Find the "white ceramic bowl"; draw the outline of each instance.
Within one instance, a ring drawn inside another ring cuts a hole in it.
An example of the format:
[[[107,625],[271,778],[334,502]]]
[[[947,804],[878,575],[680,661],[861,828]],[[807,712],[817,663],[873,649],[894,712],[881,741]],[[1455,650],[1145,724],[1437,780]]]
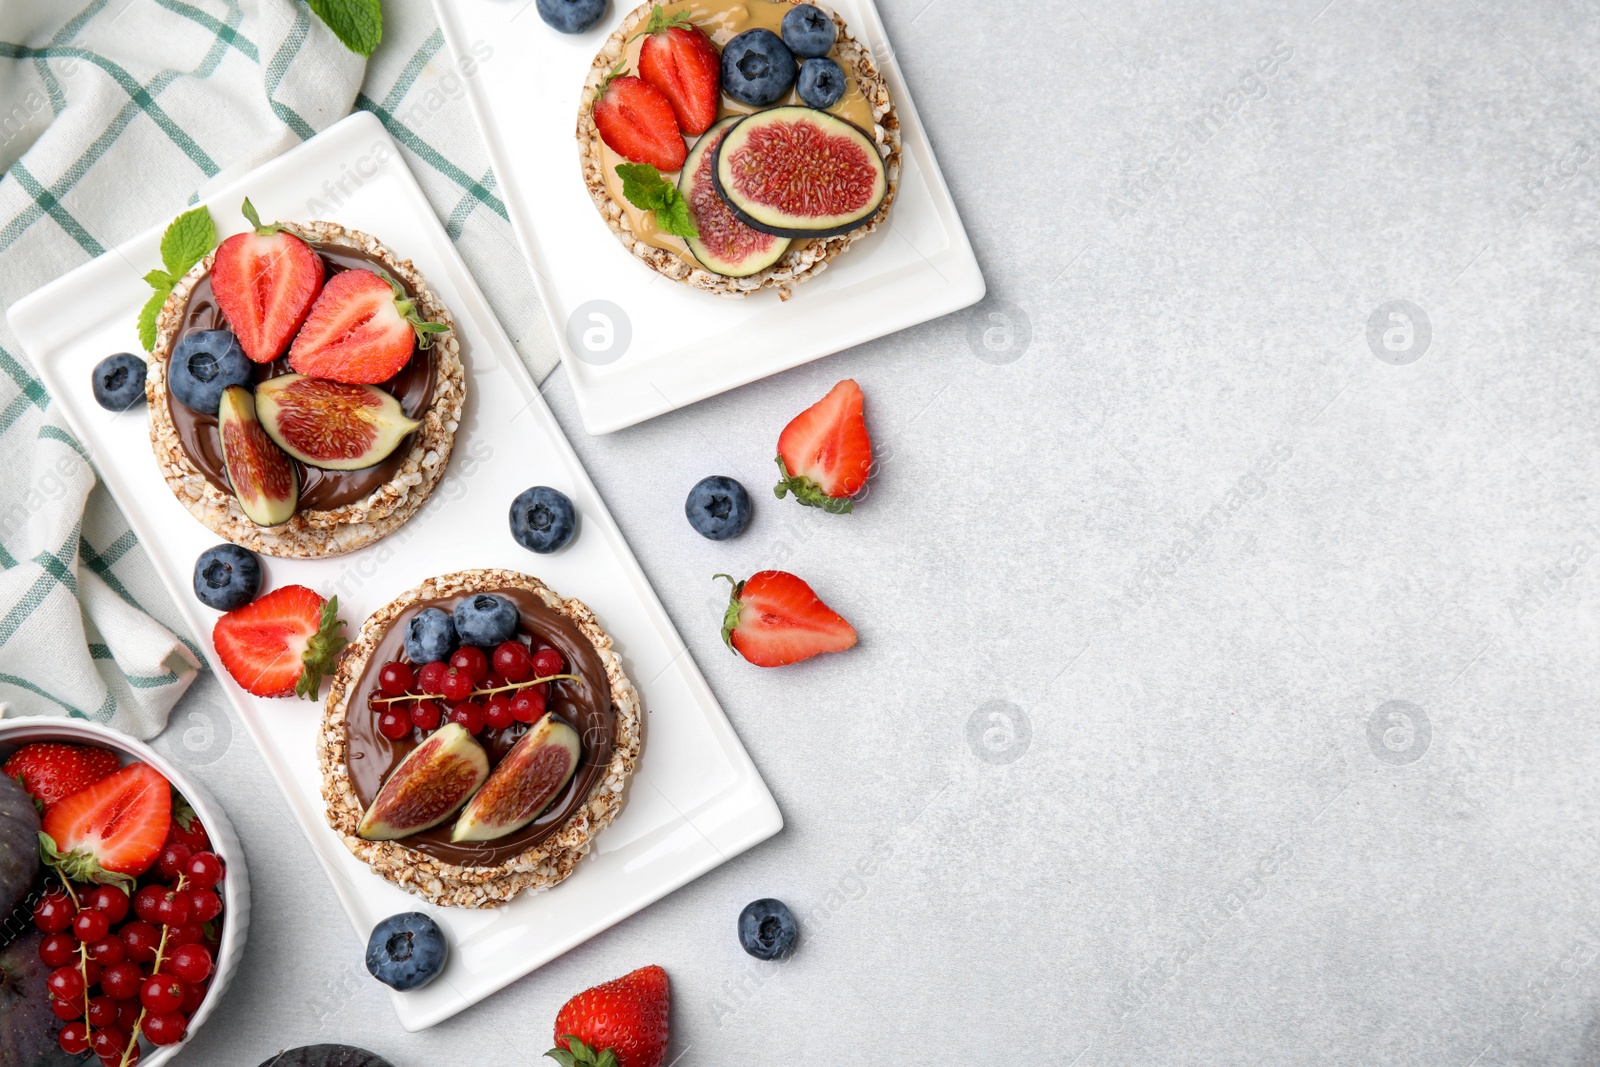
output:
[[[32,742],[51,741],[97,745],[117,752],[125,763],[143,761],[156,769],[186,798],[199,817],[217,854],[226,864],[226,876],[222,884],[224,904],[222,933],[213,979],[204,1001],[191,1018],[185,1040],[162,1049],[147,1045],[139,1067],[160,1067],[177,1054],[199,1029],[225,993],[243,951],[248,925],[250,905],[249,881],[241,846],[221,807],[206,792],[168,760],[143,743],[110,728],[81,720],[28,717],[0,719],[0,762],[9,757],[15,749]]]

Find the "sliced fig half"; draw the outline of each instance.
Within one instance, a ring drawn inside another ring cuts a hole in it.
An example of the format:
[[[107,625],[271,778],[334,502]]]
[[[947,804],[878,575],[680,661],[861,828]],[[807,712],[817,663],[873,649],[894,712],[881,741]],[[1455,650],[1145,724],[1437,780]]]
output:
[[[228,478],[244,514],[259,526],[273,526],[286,521],[294,515],[299,499],[298,473],[287,457],[267,434],[258,419],[255,402],[249,390],[241,386],[230,386],[224,389],[218,412],[218,426],[222,453]]]
[[[333,470],[354,470],[372,466],[388,457],[420,423],[407,417],[396,397],[374,386],[342,383],[291,373],[258,384],[256,402],[260,420],[268,435],[288,454],[311,466]]]
[[[888,189],[886,166],[871,137],[850,122],[810,107],[790,105],[750,114],[730,127],[714,148],[713,177],[716,191],[744,224],[765,233],[794,238],[819,238],[846,233],[870,220],[883,202]]]
[[[516,831],[533,821],[567,784],[578,766],[582,747],[576,730],[547,713],[513,746],[459,817],[451,836],[452,842],[476,842],[493,840]]]
[[[699,262],[715,273],[731,277],[747,277],[771,266],[789,249],[790,239],[756,230],[742,223],[717,193],[712,175],[713,151],[728,129],[740,121],[743,116],[731,116],[712,125],[690,150],[679,179],[679,190],[689,206],[699,237],[686,239],[691,252]]]
[[[445,821],[482,787],[489,775],[489,760],[483,748],[464,727],[457,723],[447,723],[410,752],[390,774],[361,821],[356,833],[365,840],[395,840],[432,828]]]

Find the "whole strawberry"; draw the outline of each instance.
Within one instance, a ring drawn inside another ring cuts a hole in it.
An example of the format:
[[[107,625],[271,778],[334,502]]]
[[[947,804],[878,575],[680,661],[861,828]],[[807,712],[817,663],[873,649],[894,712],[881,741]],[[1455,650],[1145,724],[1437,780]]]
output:
[[[554,1029],[556,1047],[545,1053],[564,1067],[601,1067],[613,1063],[618,1067],[659,1067],[664,1063],[668,1038],[669,986],[667,974],[660,966],[650,965],[576,995],[559,1010]]]
[[[0,772],[16,780],[42,805],[47,807],[115,773],[120,765],[116,755],[108,750],[96,747],[48,742],[39,742],[22,747],[0,766]]]

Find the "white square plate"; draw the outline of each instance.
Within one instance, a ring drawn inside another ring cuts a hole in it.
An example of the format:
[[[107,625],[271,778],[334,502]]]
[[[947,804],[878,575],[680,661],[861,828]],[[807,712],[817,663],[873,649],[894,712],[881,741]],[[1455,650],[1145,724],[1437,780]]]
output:
[[[413,1032],[446,1019],[781,829],[781,815],[566,439],[386,132],[371,114],[358,113],[205,199],[222,236],[245,228],[238,207],[247,193],[265,219],[306,220],[325,199],[324,181],[346,173],[364,176],[325,217],[377,236],[402,257],[412,258],[455,317],[469,387],[466,408],[447,474],[422,510],[391,536],[361,551],[328,560],[265,560],[268,588],[296,582],[337,597],[351,634],[370,613],[428,576],[471,567],[503,567],[534,573],[560,592],[586,601],[611,633],[647,712],[644,749],[624,810],[565,884],[488,911],[435,908],[393,887],[351,856],[325,822],[314,744],[321,703],[252,697],[233,684],[216,660],[209,636],[216,616],[191,594],[193,560],[219,539],[178,504],[160,475],[149,444],[145,408],[114,416],[94,403],[89,384],[91,369],[105,354],[138,350],[135,320],[148,291],[140,276],[159,261],[159,228],[141,235],[22,300],[8,312],[12,326],[151,558],[316,852],[363,942],[379,919],[421,907],[446,929],[453,952],[444,975],[421,991],[392,995],[402,1025]],[[536,557],[511,540],[506,517],[513,495],[535,483],[552,485],[571,496],[581,519],[578,536],[566,550]]]
[[[798,286],[786,303],[771,289],[740,300],[699,292],[654,273],[623,248],[599,216],[582,180],[574,135],[583,84],[599,47],[635,5],[629,0],[614,0],[603,22],[582,35],[562,35],[543,23],[530,0],[434,0],[435,10],[484,136],[515,232],[532,271],[588,432],[607,433],[778,372],[971,305],[984,295],[984,282],[872,0],[830,0],[886,77],[902,125],[903,161],[899,189],[885,225],[833,260],[821,275]],[[608,362],[574,349],[568,326],[580,345],[591,326]],[[614,306],[597,310],[623,319],[609,324],[589,318],[597,299]]]

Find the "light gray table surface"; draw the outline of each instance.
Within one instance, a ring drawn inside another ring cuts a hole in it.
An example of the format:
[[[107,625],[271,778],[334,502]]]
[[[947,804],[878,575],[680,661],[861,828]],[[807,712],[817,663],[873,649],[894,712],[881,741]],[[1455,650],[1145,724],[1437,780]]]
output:
[[[156,746],[185,760],[225,805],[245,840],[256,896],[249,948],[232,992],[178,1063],[250,1067],[281,1047],[322,1040],[360,1043],[404,1067],[539,1064],[558,1005],[581,988],[654,961],[673,978],[672,1053],[681,1064],[1589,1064],[1600,1062],[1600,783],[1594,679],[1600,666],[1600,417],[1597,321],[1600,21],[1592,4],[1495,0],[981,4],[974,0],[882,0],[885,22],[989,280],[987,303],[602,439],[583,434],[562,372],[546,382],[547,396],[786,815],[784,832],[447,1023],[415,1036],[402,1032],[310,850],[211,677],[199,681]],[[840,518],[772,499],[774,437],[787,419],[847,375],[863,384],[880,467],[856,514]],[[797,571],[861,631],[857,649],[774,672],[749,667],[721,646],[718,573],[771,567]],[[687,488],[710,472],[741,478],[758,501],[752,529],[721,546],[695,536],[681,513]],[[739,907],[771,894],[802,915],[802,946],[787,963],[755,964],[733,937]],[[183,737],[217,716],[225,729],[195,749]]]

